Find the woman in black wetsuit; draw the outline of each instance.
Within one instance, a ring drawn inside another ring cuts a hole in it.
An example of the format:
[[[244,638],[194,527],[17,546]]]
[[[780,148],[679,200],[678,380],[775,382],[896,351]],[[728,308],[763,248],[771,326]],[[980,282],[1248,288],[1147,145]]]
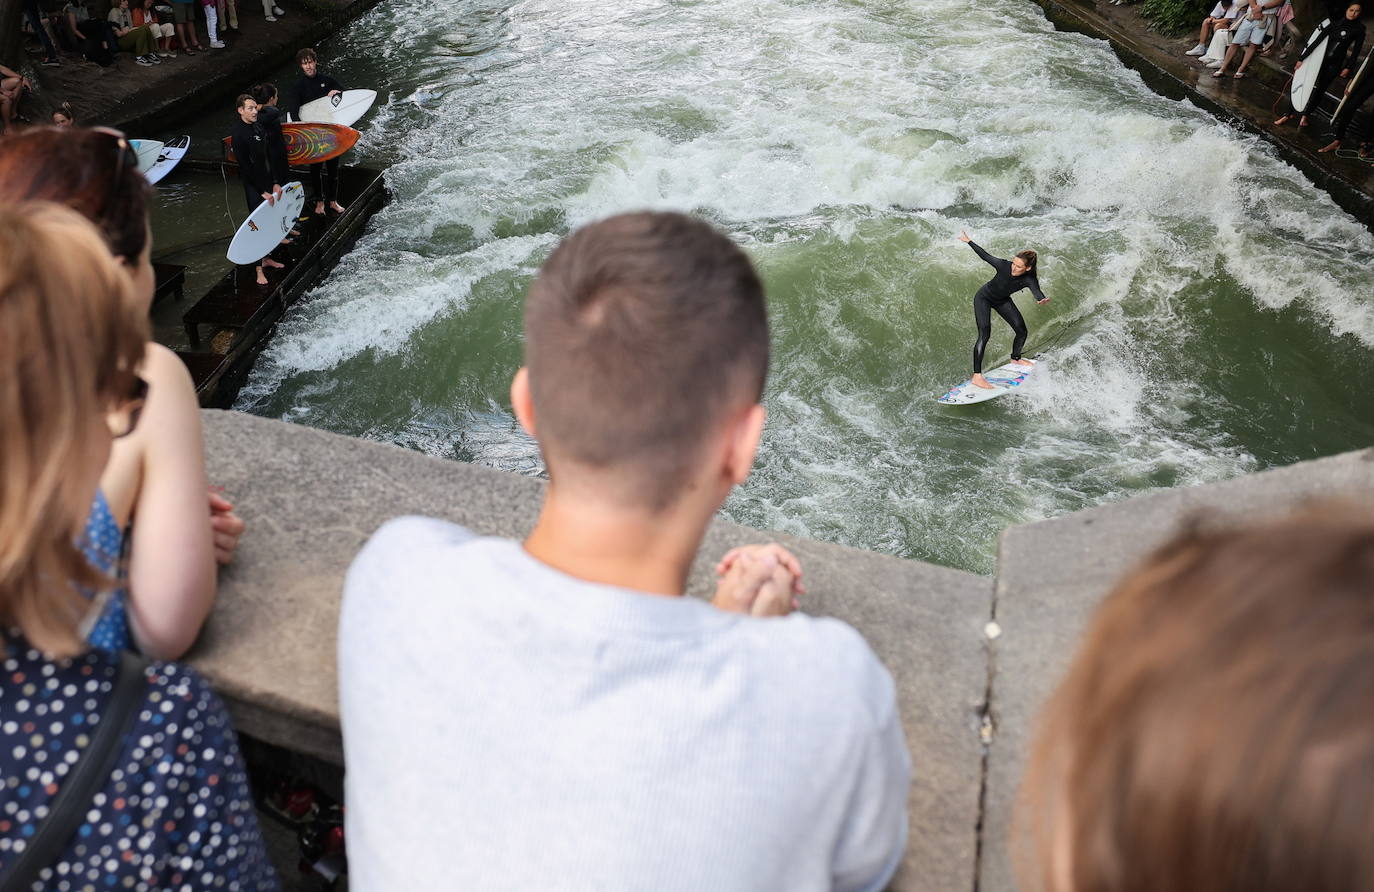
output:
[[[1033,362],[1022,358],[1021,351],[1029,332],[1011,296],[1023,288],[1029,288],[1039,304],[1047,303],[1049,299],[1041,291],[1036,274],[1037,254],[1030,250],[1021,251],[1010,261],[992,256],[971,240],[966,232],[961,231],[958,238],[969,245],[981,258],[996,270],[996,275],[979,289],[974,298],[974,312],[979,334],[974,346],[972,384],[985,389],[994,387],[982,375],[983,355],[991,332],[990,311],[995,309],[1014,331],[1014,338],[1011,355],[1014,363],[1031,366]]]

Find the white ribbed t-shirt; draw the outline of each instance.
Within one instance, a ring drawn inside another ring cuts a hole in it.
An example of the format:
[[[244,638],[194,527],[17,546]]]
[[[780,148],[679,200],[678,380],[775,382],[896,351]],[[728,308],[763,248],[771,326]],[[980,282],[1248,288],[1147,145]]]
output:
[[[386,523],[360,552],[347,576],[339,637],[340,696],[346,763],[346,813],[350,887],[361,892],[456,889],[755,890],[879,889],[889,880],[904,853],[910,766],[890,676],[856,631],[839,621],[798,615],[760,620],[722,612],[695,598],[659,596],[577,580],[539,563],[515,541],[477,537],[461,527],[434,519],[402,518]]]

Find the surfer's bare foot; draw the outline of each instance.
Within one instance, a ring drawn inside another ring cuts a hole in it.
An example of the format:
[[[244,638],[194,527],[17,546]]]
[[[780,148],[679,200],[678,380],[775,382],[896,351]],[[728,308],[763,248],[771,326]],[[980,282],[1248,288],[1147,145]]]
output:
[[[1292,115],[1287,115],[1287,114],[1280,117],[1273,122],[1275,126],[1282,126],[1286,124],[1292,117]]]
[[[1334,151],[1340,148],[1341,141],[1338,139],[1318,150],[1319,153],[1326,153]]]
[[[316,204],[314,212],[315,217],[322,216],[326,213],[325,202],[321,201]]]
[[[1011,360],[1012,363],[1023,366],[1032,366],[1035,364],[1034,361],[1022,358],[1020,359],[1015,359]]]
[[[279,269],[285,268],[285,265],[269,257],[263,259],[262,264],[263,267]]]
[[[989,383],[981,373],[977,373],[972,376],[971,383],[975,386],[985,389],[995,389],[995,386]]]
[[[256,283],[260,286],[265,286],[270,284],[262,267],[257,267],[256,272]]]
[[[329,209],[337,213],[341,214],[345,212],[347,209],[336,201],[329,203]]]

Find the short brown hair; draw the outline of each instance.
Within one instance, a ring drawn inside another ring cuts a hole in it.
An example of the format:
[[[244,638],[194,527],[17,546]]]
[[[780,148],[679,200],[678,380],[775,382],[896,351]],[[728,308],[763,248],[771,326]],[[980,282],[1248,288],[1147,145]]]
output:
[[[302,48],[296,55],[296,61],[298,65],[308,61],[319,61],[316,52],[313,48]]]
[[[152,187],[128,157],[120,164],[118,138],[107,132],[73,127],[40,126],[27,128],[0,138],[0,202],[51,201],[80,212],[104,233],[109,251],[132,265],[136,264],[148,241],[148,208]]]
[[[1036,269],[1038,256],[1036,251],[1027,249],[1017,253],[1015,256],[1023,260],[1029,272],[1034,272]]]
[[[240,110],[249,102],[258,102],[250,93],[239,94],[236,100],[236,110]]]
[[[700,448],[732,409],[760,400],[769,357],[767,316],[762,285],[748,257],[728,238],[703,222],[678,213],[643,212],[619,215],[581,228],[562,242],[544,264],[530,290],[525,308],[526,356],[540,445],[556,482],[555,465],[564,459],[588,469],[611,470],[636,486],[644,502],[661,509],[669,503],[699,459]]]
[[[1164,547],[1121,583],[1099,608],[1067,676],[1046,709],[1028,769],[1017,825],[1033,837],[1038,870],[1026,871],[1027,888],[1064,892],[1190,892],[1345,892],[1368,887],[1374,872],[1374,526],[1374,513],[1330,506],[1243,529],[1193,530]]]
[[[54,656],[70,656],[81,649],[75,626],[91,605],[73,586],[97,590],[113,585],[87,562],[77,545],[95,494],[92,463],[104,458],[90,451],[105,433],[105,414],[129,392],[149,334],[147,316],[129,276],[116,264],[95,228],[76,212],[49,202],[1,206],[5,225],[0,228],[0,630],[17,625],[31,644]]]

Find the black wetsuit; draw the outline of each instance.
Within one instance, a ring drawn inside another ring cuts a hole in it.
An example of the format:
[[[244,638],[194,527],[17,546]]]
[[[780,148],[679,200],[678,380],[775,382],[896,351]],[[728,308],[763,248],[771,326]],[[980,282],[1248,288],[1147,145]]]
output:
[[[1029,332],[1011,296],[1022,288],[1029,288],[1037,301],[1045,299],[1034,271],[1017,276],[1012,275],[1010,261],[992,256],[974,242],[968,241],[969,246],[986,262],[996,270],[996,275],[979,289],[974,298],[974,310],[978,333],[973,352],[974,374],[981,373],[984,353],[991,332],[990,311],[995,309],[1014,331],[1014,338],[1011,355],[1012,359],[1021,359],[1021,351]]]
[[[299,121],[300,107],[305,104],[328,95],[330,91],[337,90],[343,92],[345,88],[336,80],[318,69],[314,77],[302,76],[297,83],[291,102],[287,109],[293,120]],[[330,202],[337,201],[339,157],[323,162],[310,165],[312,187],[317,201]]]
[[[261,124],[266,136],[269,165],[274,184],[283,186],[290,180],[290,176],[286,144],[281,125],[284,115],[277,106],[265,105],[259,108],[258,124]]]
[[[247,123],[239,119],[231,131],[232,145],[250,214],[263,201],[262,194],[271,192],[274,185],[267,133],[261,122]]]
[[[1327,38],[1327,47],[1322,64],[1304,109],[1294,109],[1299,115],[1309,115],[1317,109],[1328,87],[1341,71],[1348,69],[1353,72],[1366,37],[1366,28],[1361,20],[1348,21],[1342,12],[1338,18],[1333,16],[1329,28],[1324,32]],[[1300,58],[1304,63],[1320,41],[1322,32],[1317,32],[1309,42]]]
[[[1363,75],[1354,85],[1339,114],[1332,119],[1335,137],[1339,140],[1343,140],[1355,113],[1374,93],[1374,70],[1374,66],[1366,64],[1366,69]]]

